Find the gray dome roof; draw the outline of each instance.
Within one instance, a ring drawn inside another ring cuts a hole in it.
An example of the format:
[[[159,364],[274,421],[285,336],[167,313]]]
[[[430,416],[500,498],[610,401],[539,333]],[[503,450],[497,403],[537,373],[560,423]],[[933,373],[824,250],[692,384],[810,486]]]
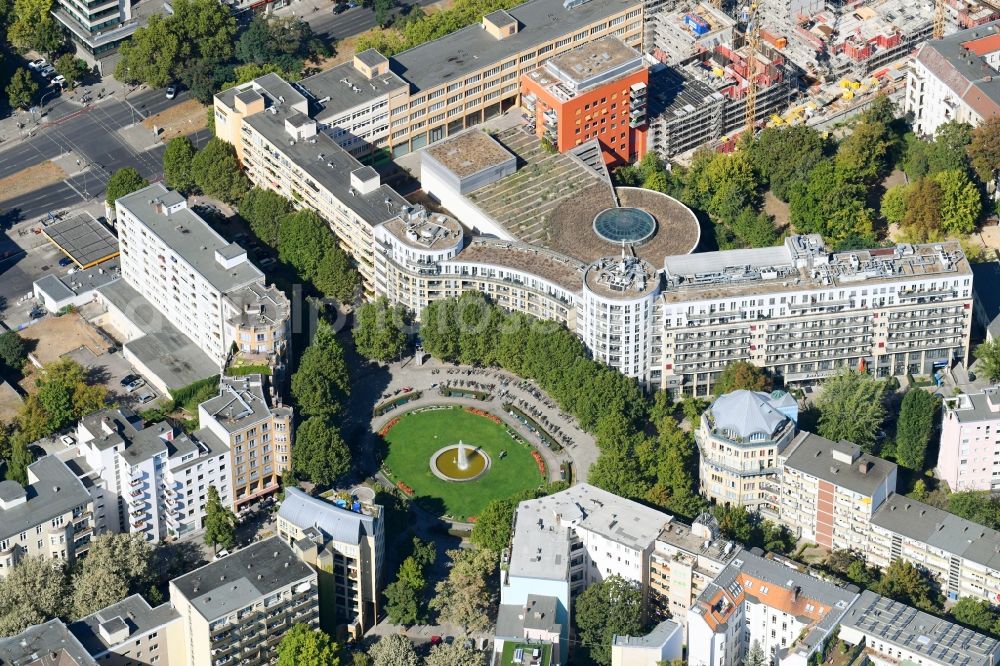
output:
[[[789,394],[776,392],[772,394],[747,390],[738,390],[718,397],[710,408],[716,430],[727,431],[738,437],[746,439],[755,434],[762,434],[769,438],[790,418],[783,411],[796,406],[794,399]]]

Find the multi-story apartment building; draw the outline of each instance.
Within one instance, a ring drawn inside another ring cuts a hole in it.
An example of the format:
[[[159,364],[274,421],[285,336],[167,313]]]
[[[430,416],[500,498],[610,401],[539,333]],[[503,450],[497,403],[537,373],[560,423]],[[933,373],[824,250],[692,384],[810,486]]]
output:
[[[704,496],[717,503],[757,510],[775,519],[778,514],[778,477],[780,473],[780,457],[793,438],[797,430],[798,406],[790,394],[779,392],[771,394],[746,390],[739,390],[718,397],[702,415],[694,437],[699,448],[700,490]]]
[[[344,627],[353,637],[363,636],[377,621],[381,605],[384,553],[384,528],[381,506],[354,500],[338,500],[343,506],[308,495],[297,488],[286,488],[277,521],[277,534],[289,543],[302,559],[317,569],[322,591],[320,601],[324,608],[330,608],[335,614],[338,628]]]
[[[190,208],[183,196],[158,182],[119,199],[116,204],[122,278],[168,322],[186,336],[220,368],[227,361],[233,342],[240,346],[243,334],[253,332],[253,343],[260,339],[264,353],[274,354],[281,351],[288,334],[288,304],[278,291],[266,289],[264,274],[249,261],[245,250],[237,244],[227,242]],[[252,305],[255,311],[266,305],[261,298],[274,301],[264,317],[256,317],[251,325],[240,323]]]
[[[688,663],[692,666],[738,666],[755,642],[764,652],[766,663],[782,666],[805,666],[811,663],[813,654],[818,652],[859,595],[754,553],[740,550],[732,561],[706,589],[688,611]]]
[[[657,666],[674,663],[677,659],[682,661],[684,637],[683,627],[675,621],[663,620],[644,636],[630,636],[614,635],[611,647],[611,666]]]
[[[178,643],[183,646],[183,658],[177,659],[171,654],[170,663],[186,666],[241,664],[252,666],[272,663],[276,656],[276,647],[287,631],[297,624],[317,627],[319,620],[318,582],[316,572],[298,558],[288,545],[275,536],[253,544],[170,581],[170,601],[180,618]]]
[[[958,244],[899,245],[894,248],[828,253],[818,235],[787,237],[783,247],[715,252],[665,258],[665,283],[660,301],[662,320],[662,377],[650,378],[665,387],[699,395],[711,394],[716,377],[731,362],[743,359],[781,376],[786,384],[816,381],[836,373],[840,368],[856,368],[863,363],[874,376],[930,373],[957,360],[967,361],[971,323],[972,272]]]
[[[562,153],[592,139],[599,141],[606,164],[621,164],[637,161],[645,153],[646,97],[648,82],[647,66],[641,53],[615,37],[606,37],[583,45],[549,59],[539,68],[521,77],[522,105],[529,114],[538,136],[544,137]]]
[[[672,518],[668,515],[587,484],[583,483],[549,496],[520,503],[515,513],[513,537],[501,568],[501,607],[497,625],[514,626],[519,620],[506,615],[522,613],[529,596],[554,597],[555,603],[542,600],[555,608],[555,615],[547,620],[561,627],[558,655],[565,659],[572,599],[591,584],[616,575],[634,583],[643,591],[645,612],[650,571],[649,561],[657,538]],[[504,641],[498,640],[494,650],[501,653]]]
[[[290,302],[277,287],[258,284],[252,284],[244,289],[229,295],[229,303],[233,306],[232,312],[226,321],[225,339],[233,341],[244,358],[251,362],[260,361],[268,364],[277,376],[284,371],[284,364],[289,355],[289,347],[291,336]]]
[[[154,608],[139,594],[135,594],[74,622],[67,627],[90,655],[103,666],[127,666],[135,664],[154,666],[167,666],[170,662],[170,642],[168,634],[178,634],[180,617],[169,601]],[[174,653],[178,653],[181,647],[174,642]]]
[[[872,517],[868,546],[863,553],[870,564],[884,569],[895,559],[902,559],[929,571],[939,583],[942,591],[952,600],[962,597],[971,597],[996,603],[1000,582],[1000,532],[904,496],[891,495]]]
[[[194,435],[206,441],[213,441],[228,454],[227,466],[231,468],[233,506],[238,510],[247,504],[279,489],[281,475],[291,467],[293,408],[283,405],[266,390],[264,376],[257,374],[234,377],[225,376],[221,378],[219,395],[199,405],[199,422],[201,429]]]
[[[839,634],[840,639],[851,645],[864,644],[866,661],[874,666],[897,666],[901,664],[919,664],[925,666],[993,666],[1000,662],[1000,641],[959,625],[865,590],[842,618]]]
[[[689,526],[672,519],[657,538],[649,562],[649,601],[650,615],[657,620],[671,619],[686,630],[687,610],[733,558],[738,547],[732,542],[719,538],[718,523],[710,513],[703,513]]]
[[[913,115],[913,124],[916,132],[932,136],[942,124],[954,121],[976,125],[984,120],[1000,116],[1000,20],[922,43],[908,73],[903,106],[904,111]]]
[[[897,465],[882,459],[862,452],[858,446],[846,441],[834,442],[812,433],[800,432],[781,456],[779,508],[778,521],[791,529],[797,539],[806,539],[830,549],[847,549],[863,553],[868,544],[871,520],[874,513],[896,489]]]
[[[995,386],[973,394],[964,394],[948,399],[945,403],[937,466],[938,477],[946,482],[953,491],[979,490],[984,491],[1000,491],[1000,387]]]
[[[65,463],[53,456],[46,456],[28,466],[28,485],[24,487],[12,480],[0,481],[0,578],[4,578],[23,557],[37,557],[60,560],[69,564],[86,552],[93,533],[93,500],[86,488]]]
[[[87,476],[94,478],[99,489],[95,503],[104,507],[97,517],[106,530],[118,533],[135,533],[152,542],[175,538],[202,528],[209,486],[215,486],[224,505],[233,505],[230,454],[227,444],[202,430],[187,435],[165,422],[143,426],[138,418],[116,408],[93,413],[80,420],[77,427],[77,454],[85,464],[80,466]]]
[[[17,635],[0,638],[0,664],[36,666],[97,666],[97,662],[72,634],[61,619],[53,619],[41,624],[32,626]]]

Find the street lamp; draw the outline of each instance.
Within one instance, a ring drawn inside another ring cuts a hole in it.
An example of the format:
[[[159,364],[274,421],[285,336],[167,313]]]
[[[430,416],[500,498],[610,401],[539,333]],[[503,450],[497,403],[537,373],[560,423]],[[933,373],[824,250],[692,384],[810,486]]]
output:
[[[56,92],[60,89],[53,88],[48,91],[44,93],[39,103],[38,107],[40,110],[44,108],[44,102],[46,98],[51,94]],[[35,119],[35,124],[37,125],[40,119],[41,115],[40,113],[39,119]],[[34,114],[32,114],[32,115],[34,119]]]

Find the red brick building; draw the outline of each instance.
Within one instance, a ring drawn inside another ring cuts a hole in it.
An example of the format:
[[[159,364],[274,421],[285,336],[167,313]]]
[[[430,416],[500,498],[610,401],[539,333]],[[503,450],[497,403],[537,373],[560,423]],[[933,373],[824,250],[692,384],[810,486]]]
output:
[[[648,80],[648,70],[641,54],[615,37],[606,37],[552,58],[535,70],[521,76],[521,103],[532,119],[529,124],[539,136],[547,139],[562,153],[592,139],[599,140],[606,164],[621,164],[640,160],[646,151],[646,103]]]

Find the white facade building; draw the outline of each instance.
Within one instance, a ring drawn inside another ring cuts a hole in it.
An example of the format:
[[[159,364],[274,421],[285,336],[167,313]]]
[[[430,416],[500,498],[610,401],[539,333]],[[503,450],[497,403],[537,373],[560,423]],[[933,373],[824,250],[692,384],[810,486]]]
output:
[[[116,209],[122,278],[174,326],[221,368],[225,361],[240,329],[230,323],[244,313],[246,304],[254,299],[244,291],[256,287],[264,287],[264,274],[249,261],[245,249],[222,238],[208,224],[189,208],[183,196],[158,182],[116,200]],[[283,331],[288,312],[286,303],[272,309],[281,321],[273,324]]]
[[[1000,386],[993,386],[978,393],[958,395],[947,400],[944,409],[937,466],[937,474],[954,491],[1000,491]]]
[[[104,513],[95,517],[109,532],[136,533],[151,542],[178,537],[203,527],[208,486],[215,487],[224,506],[233,506],[233,497],[229,448],[205,430],[189,436],[176,430],[165,422],[142,427],[141,421],[118,410],[104,410],[82,418],[77,427],[77,452],[100,482],[100,500]]]
[[[942,124],[954,121],[977,125],[984,120],[1000,115],[1000,20],[952,34],[940,39],[928,41],[921,46],[908,74],[903,107],[905,112],[913,114],[914,129],[920,134],[933,135]]]

